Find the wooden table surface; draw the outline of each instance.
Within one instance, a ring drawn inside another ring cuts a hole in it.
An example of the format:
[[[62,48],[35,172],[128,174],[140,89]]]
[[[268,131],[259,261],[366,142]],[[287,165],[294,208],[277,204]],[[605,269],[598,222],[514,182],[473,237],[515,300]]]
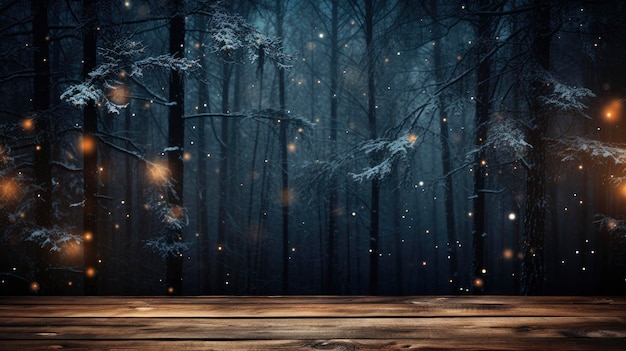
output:
[[[292,296],[282,297],[0,297],[0,350],[235,350],[403,350],[410,349],[433,350],[626,350],[626,297],[516,297],[512,296],[412,297],[358,297]]]

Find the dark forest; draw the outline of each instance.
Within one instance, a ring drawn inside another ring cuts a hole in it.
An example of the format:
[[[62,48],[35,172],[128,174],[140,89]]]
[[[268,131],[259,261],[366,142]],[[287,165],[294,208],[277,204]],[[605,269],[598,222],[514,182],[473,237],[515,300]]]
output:
[[[446,1],[436,0],[130,0],[1,0],[0,13],[0,295],[419,295],[423,294],[620,295],[626,294],[626,130],[626,5],[625,1],[499,0]]]

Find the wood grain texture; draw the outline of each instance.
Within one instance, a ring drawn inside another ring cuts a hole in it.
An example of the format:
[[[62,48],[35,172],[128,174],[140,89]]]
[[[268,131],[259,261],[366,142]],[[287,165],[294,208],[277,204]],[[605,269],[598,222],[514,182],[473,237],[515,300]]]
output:
[[[80,350],[402,350],[411,349],[434,350],[626,350],[626,297],[520,297],[504,296],[456,297],[341,297],[303,296],[299,297],[194,297],[174,298],[152,297],[0,297],[0,350],[44,350],[57,349]]]

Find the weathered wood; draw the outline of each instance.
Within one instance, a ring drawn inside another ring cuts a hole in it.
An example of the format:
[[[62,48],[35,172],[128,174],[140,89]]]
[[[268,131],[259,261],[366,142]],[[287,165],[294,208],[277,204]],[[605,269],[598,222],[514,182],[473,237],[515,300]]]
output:
[[[40,350],[47,349],[94,350],[347,350],[416,349],[465,350],[526,350],[531,349],[554,350],[621,350],[626,348],[626,297],[521,297],[499,296],[464,297],[307,297],[197,297],[175,298],[149,297],[0,297],[0,350]]]

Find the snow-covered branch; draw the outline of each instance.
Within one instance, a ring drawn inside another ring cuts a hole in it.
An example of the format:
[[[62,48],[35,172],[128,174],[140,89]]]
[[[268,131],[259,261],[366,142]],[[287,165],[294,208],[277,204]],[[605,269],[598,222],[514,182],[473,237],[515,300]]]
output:
[[[504,117],[499,117],[492,120],[489,127],[489,134],[487,139],[481,146],[482,149],[487,151],[492,150],[497,150],[499,154],[507,153],[513,155],[514,158],[519,159],[533,146],[526,142],[524,133],[514,120]],[[466,159],[473,159],[475,154],[479,152],[478,148],[469,151],[466,155]]]
[[[162,235],[155,238],[144,241],[144,246],[149,249],[158,254],[163,258],[167,258],[169,256],[177,256],[182,253],[188,250],[189,248],[187,244],[183,242],[173,242],[169,241],[166,235]]]
[[[280,38],[267,36],[250,24],[241,16],[228,13],[226,10],[219,6],[213,6],[211,19],[209,26],[212,40],[209,46],[212,52],[219,54],[222,59],[228,62],[236,62],[236,53],[241,50],[246,50],[250,61],[257,62],[261,68],[266,59],[274,63],[277,67],[285,69],[292,67],[286,63],[292,59],[291,56],[284,53],[282,42]]]
[[[109,113],[119,114],[120,110],[127,107],[129,98],[128,88],[120,81],[120,77],[142,77],[145,69],[152,68],[157,68],[182,72],[188,71],[199,67],[199,61],[176,57],[168,54],[141,58],[145,52],[145,47],[142,43],[124,39],[113,42],[109,48],[99,48],[99,52],[103,62],[92,71],[83,82],[71,85],[61,94],[61,99],[66,101],[78,107],[83,107],[90,102],[104,105]]]
[[[546,79],[545,84],[552,87],[552,90],[550,94],[540,97],[540,101],[547,107],[557,111],[570,112],[583,116],[588,117],[585,112],[587,105],[585,104],[585,100],[596,95],[590,90],[585,88],[572,86],[566,84],[549,75]]]
[[[360,182],[376,179],[382,179],[392,171],[393,164],[399,159],[405,156],[414,145],[418,138],[414,133],[406,133],[400,137],[392,140],[380,139],[367,141],[361,146],[360,150],[367,154],[381,155],[380,160],[374,165],[364,169],[360,174],[350,173],[354,180]]]
[[[60,252],[63,246],[71,243],[80,244],[82,240],[81,236],[70,233],[57,226],[54,226],[50,228],[37,228],[30,233],[26,235],[25,240],[34,242],[42,248],[49,248],[50,251]]]
[[[562,140],[561,143],[566,147],[561,151],[562,161],[569,161],[577,159],[583,156],[589,157],[593,160],[608,160],[617,165],[626,164],[626,145],[609,143],[582,137],[572,137]]]

